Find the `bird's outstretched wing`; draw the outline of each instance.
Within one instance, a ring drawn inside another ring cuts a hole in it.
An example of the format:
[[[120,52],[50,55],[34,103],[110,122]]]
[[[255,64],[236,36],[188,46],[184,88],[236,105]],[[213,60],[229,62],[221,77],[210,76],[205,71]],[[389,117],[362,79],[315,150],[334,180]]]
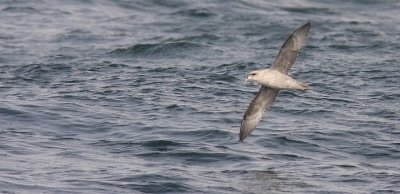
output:
[[[245,113],[241,124],[240,133],[240,141],[242,141],[254,130],[261,119],[265,110],[269,108],[272,104],[279,91],[278,89],[275,89],[264,86],[262,86],[260,90],[250,104]]]
[[[293,65],[297,57],[299,51],[303,45],[310,29],[311,28],[311,24],[310,23],[306,23],[295,31],[285,42],[282,46],[276,59],[272,65],[271,68],[279,71],[279,72],[287,74],[289,70]]]

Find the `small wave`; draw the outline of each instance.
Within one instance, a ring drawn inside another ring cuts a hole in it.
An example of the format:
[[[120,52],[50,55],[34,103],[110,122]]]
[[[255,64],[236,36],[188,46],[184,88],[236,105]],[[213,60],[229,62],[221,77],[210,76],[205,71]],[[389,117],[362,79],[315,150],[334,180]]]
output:
[[[168,105],[166,108],[166,109],[174,111],[197,111],[197,109],[191,106],[185,105],[171,104],[173,105]]]
[[[72,69],[69,65],[61,63],[53,64],[54,63],[49,64],[39,63],[33,63],[35,64],[31,64],[20,67],[15,70],[15,73],[28,74],[37,74],[46,73],[63,72],[67,70],[71,70]]]
[[[192,17],[199,18],[206,18],[214,16],[218,15],[217,14],[209,9],[205,8],[196,8],[194,9],[182,10],[175,13],[175,14],[180,15]]]
[[[221,37],[214,34],[205,33],[203,34],[191,36],[187,36],[180,38],[168,39],[165,41],[170,42],[179,42],[183,41],[190,42],[201,42],[205,43],[212,44],[221,39]]]
[[[288,161],[286,160],[291,161],[302,160],[307,159],[307,158],[300,156],[296,154],[267,154],[269,157],[275,160],[281,160]]]
[[[124,64],[120,63],[115,63],[108,61],[103,61],[103,62],[95,64],[92,68],[88,69],[90,71],[103,71],[107,70],[124,69],[128,67],[128,66]],[[134,67],[137,69],[141,69],[143,67]]]
[[[316,151],[320,149],[320,146],[316,144],[305,141],[296,140],[283,136],[277,136],[279,137],[267,138],[262,138],[258,140],[257,139],[257,143],[265,147],[269,147],[278,148],[284,146],[300,147],[305,150],[314,151]]]
[[[339,164],[335,166],[345,169],[350,169],[348,170],[353,169],[359,168],[358,167],[358,166],[350,164]]]
[[[146,141],[141,143],[142,146],[154,151],[165,151],[170,150],[174,147],[178,147],[183,146],[185,145],[183,143],[179,143],[174,141],[162,140],[152,140],[150,141]]]
[[[183,42],[169,42],[150,44],[137,44],[133,46],[126,48],[119,48],[114,50],[110,52],[111,55],[121,57],[159,57],[174,58],[183,57],[187,55],[194,54],[195,51],[199,51],[205,47],[204,45],[196,43],[181,41]]]
[[[183,160],[187,162],[203,164],[206,163],[214,162],[235,161],[244,161],[251,160],[251,158],[243,155],[221,152],[215,152],[187,151],[175,151],[171,152],[160,151],[156,152],[148,152],[137,154],[137,156],[150,159],[161,158],[167,159],[168,158],[171,160]]]
[[[155,5],[171,8],[176,8],[184,6],[185,6],[188,4],[184,1],[173,1],[157,0],[150,0],[152,1],[148,1],[150,2],[154,5]]]
[[[61,74],[64,74],[71,71],[72,67],[69,65],[61,63],[51,63],[47,64],[41,63],[35,63],[37,64],[33,64],[25,65],[14,70],[15,77],[15,81],[33,82],[35,83],[42,84],[46,84],[50,83],[53,79],[57,79]]]
[[[4,116],[2,117],[9,115],[20,116],[18,115],[22,116],[26,113],[18,110],[13,109],[5,108],[0,107],[0,114]]]
[[[235,81],[239,79],[235,76],[227,74],[213,74],[209,76],[208,75],[208,79],[212,81],[217,81],[228,82],[230,83]]]
[[[191,188],[181,183],[177,183],[170,181],[167,179],[160,182],[148,182],[140,184],[131,183],[119,185],[122,188],[136,190],[145,193],[189,193],[193,190]]]
[[[216,67],[215,69],[222,70],[230,70],[239,71],[246,70],[248,68],[252,69],[253,68],[260,68],[261,65],[257,63],[251,62],[235,62],[233,63],[223,64]]]
[[[86,41],[100,40],[101,38],[97,35],[92,33],[91,31],[79,29],[72,29],[72,30],[58,34],[56,39],[58,40],[56,41],[83,41],[88,42]]]
[[[332,15],[337,13],[328,8],[324,8],[310,7],[283,7],[280,9],[290,12],[300,13],[309,14],[328,14]]]
[[[186,131],[174,132],[170,132],[167,134],[174,136],[185,136],[185,138],[191,137],[195,137],[197,139],[206,139],[215,138],[219,138],[223,137],[224,138],[229,137],[233,134],[227,131],[217,130],[196,130],[194,131]],[[235,136],[236,138],[236,133]]]
[[[39,13],[40,11],[32,7],[18,7],[11,6],[7,7],[3,9],[2,10],[2,11],[9,12],[13,12],[28,13]]]
[[[49,60],[60,61],[65,61],[75,59],[78,57],[71,55],[66,55],[60,54],[58,55],[51,55],[47,57]]]
[[[149,69],[148,72],[150,73],[154,72],[155,73],[164,73],[166,72],[171,73],[175,73],[179,70],[178,69],[177,67],[156,67],[158,68]]]

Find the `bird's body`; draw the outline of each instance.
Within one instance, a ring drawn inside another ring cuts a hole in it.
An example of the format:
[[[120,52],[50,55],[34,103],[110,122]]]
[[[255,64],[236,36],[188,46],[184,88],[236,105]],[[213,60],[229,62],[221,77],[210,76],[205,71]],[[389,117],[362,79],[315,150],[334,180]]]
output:
[[[308,87],[306,84],[296,80],[285,74],[273,69],[268,68],[268,69],[259,70],[257,71],[253,71],[249,77],[245,80],[253,80],[264,86],[265,86],[276,89],[283,90],[301,90],[303,91],[308,89]]]
[[[296,60],[299,50],[303,45],[306,37],[310,29],[311,25],[310,23],[306,23],[295,31],[285,42],[282,46],[278,55],[275,61],[270,68],[261,70],[254,71],[248,76],[246,80],[252,80],[262,84],[261,88],[257,94],[251,102],[244,115],[241,125],[239,137],[241,142],[254,130],[261,119],[263,114],[272,104],[280,90],[307,90],[308,86],[304,83],[298,81],[292,78],[288,74],[288,72]]]

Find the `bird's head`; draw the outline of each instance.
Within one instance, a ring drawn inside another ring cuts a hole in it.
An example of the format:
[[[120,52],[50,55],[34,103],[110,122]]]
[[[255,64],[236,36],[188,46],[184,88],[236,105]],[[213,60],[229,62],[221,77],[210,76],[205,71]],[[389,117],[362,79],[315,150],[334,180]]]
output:
[[[255,81],[259,80],[261,75],[260,70],[258,70],[254,71],[250,72],[250,73],[246,79],[246,81]]]

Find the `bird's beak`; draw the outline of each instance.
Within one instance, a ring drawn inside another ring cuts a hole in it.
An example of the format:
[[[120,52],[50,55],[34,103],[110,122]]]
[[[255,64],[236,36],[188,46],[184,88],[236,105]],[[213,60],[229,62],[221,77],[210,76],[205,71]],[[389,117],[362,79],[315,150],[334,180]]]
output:
[[[245,80],[246,82],[250,80],[250,76],[248,76]]]

